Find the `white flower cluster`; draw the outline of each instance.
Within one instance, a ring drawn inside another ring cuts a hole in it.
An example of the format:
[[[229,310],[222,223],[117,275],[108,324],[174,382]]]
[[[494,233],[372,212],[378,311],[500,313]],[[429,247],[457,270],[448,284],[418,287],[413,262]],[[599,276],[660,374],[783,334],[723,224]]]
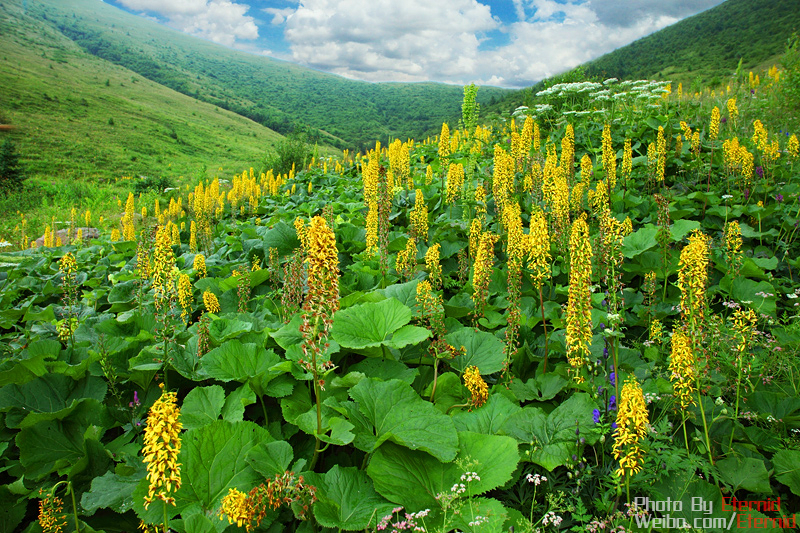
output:
[[[472,481],[480,481],[480,478],[477,473],[473,472],[467,472],[461,476],[461,481],[471,482]]]
[[[458,495],[463,494],[466,490],[466,486],[462,483],[456,483],[458,484],[454,484],[451,488],[450,491]]]
[[[539,486],[542,483],[547,481],[547,478],[538,474],[527,474],[526,479],[529,483],[533,483],[535,486]]]
[[[537,93],[536,96],[540,97],[545,96],[552,96],[563,97],[567,96],[571,93],[577,94],[591,92],[601,88],[602,84],[594,82],[587,82],[578,82],[557,84]]]
[[[542,523],[545,526],[552,524],[555,528],[559,527],[563,519],[562,517],[555,514],[554,512],[550,511],[543,516]]]
[[[469,526],[473,527],[481,525],[483,523],[488,522],[488,517],[484,517],[479,515],[474,517],[474,520],[468,523]]]

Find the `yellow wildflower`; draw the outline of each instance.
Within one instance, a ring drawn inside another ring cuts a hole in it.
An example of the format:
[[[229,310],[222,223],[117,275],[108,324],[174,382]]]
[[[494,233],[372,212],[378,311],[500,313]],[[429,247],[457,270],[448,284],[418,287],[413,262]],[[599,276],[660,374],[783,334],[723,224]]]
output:
[[[589,229],[584,215],[573,223],[569,241],[570,253],[570,276],[566,322],[567,326],[566,340],[568,361],[575,372],[578,380],[578,372],[588,358],[592,335],[591,307],[592,308],[590,287],[592,275],[592,249],[589,237]]]
[[[683,410],[696,403],[692,395],[695,391],[696,369],[696,363],[693,353],[691,339],[680,330],[673,331],[671,342],[672,348],[669,369],[675,395]]]
[[[709,237],[705,235],[699,230],[694,230],[689,238],[689,242],[682,250],[680,255],[678,285],[681,291],[681,311],[689,326],[691,331],[696,332],[701,328],[705,316],[706,302],[705,294],[708,275],[707,271],[709,258]]]
[[[220,313],[220,305],[218,300],[215,294],[207,290],[203,294],[203,299],[204,305],[207,311],[211,313]]]
[[[196,254],[193,261],[193,269],[201,278],[205,278],[207,276],[207,272],[206,267],[205,258],[203,254]]]
[[[470,404],[474,407],[479,407],[485,404],[488,399],[488,386],[481,376],[477,366],[470,366],[466,368],[463,376],[465,385],[471,394]]]
[[[613,448],[614,459],[619,459],[619,468],[615,474],[620,477],[642,471],[642,460],[644,453],[640,446],[639,442],[646,436],[649,419],[642,389],[635,377],[630,377],[626,382],[620,395],[619,408],[616,421],[617,427],[614,433],[615,441]]]
[[[709,140],[716,140],[718,136],[719,131],[720,119],[720,111],[718,107],[714,106],[713,110],[712,108],[711,119],[709,129]]]
[[[426,267],[428,270],[428,276],[431,283],[434,287],[440,287],[442,282],[442,271],[440,263],[440,255],[441,245],[437,243],[426,250],[425,259]]]
[[[147,478],[150,483],[144,506],[146,510],[155,499],[160,499],[169,504],[174,504],[174,498],[169,494],[177,491],[181,487],[180,465],[177,460],[181,447],[180,433],[182,426],[180,419],[180,410],[177,404],[177,394],[173,392],[164,392],[162,383],[162,395],[150,409],[144,434],[144,446],[142,451],[148,472]]]

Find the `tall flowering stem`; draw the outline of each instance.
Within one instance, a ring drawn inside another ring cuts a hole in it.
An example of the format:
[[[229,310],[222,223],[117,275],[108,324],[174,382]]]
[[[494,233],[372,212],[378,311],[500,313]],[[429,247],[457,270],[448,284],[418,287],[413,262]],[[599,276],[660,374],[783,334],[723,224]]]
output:
[[[507,281],[508,293],[508,309],[506,335],[506,358],[504,364],[504,372],[508,378],[512,360],[518,349],[517,339],[521,318],[521,291],[523,259],[525,252],[526,239],[523,230],[519,205],[514,203],[506,206],[503,212],[503,223],[507,232],[507,261],[508,277]]]
[[[548,340],[542,288],[544,281],[552,276],[551,271],[550,238],[546,218],[542,210],[538,209],[531,216],[530,228],[528,236],[528,267],[531,271],[531,276],[534,286],[539,290],[540,302],[545,341],[544,348],[544,362],[543,371],[547,372],[548,352]]]
[[[305,520],[310,516],[310,507],[316,500],[316,487],[306,484],[302,476],[298,476],[293,472],[286,471],[258,485],[247,493],[242,492],[235,488],[230,488],[226,496],[222,498],[221,506],[217,514],[221,520],[228,519],[229,524],[235,524],[239,527],[245,526],[247,532],[251,532],[259,526],[270,510],[274,511],[284,505],[294,507],[298,519]]]
[[[592,249],[589,237],[589,229],[584,215],[573,223],[569,241],[570,255],[570,268],[568,302],[566,318],[567,330],[566,335],[567,357],[577,382],[583,381],[580,371],[589,357],[589,347],[592,337],[591,324],[591,293],[590,289],[592,274]]]
[[[708,278],[709,244],[709,237],[695,229],[689,238],[689,242],[682,250],[680,255],[678,283],[681,293],[681,312],[685,323],[694,336],[698,335],[702,329],[707,306],[706,299],[706,287]]]
[[[757,322],[757,315],[751,308],[746,311],[738,309],[734,312],[733,319],[733,328],[736,334],[737,346],[737,372],[736,397],[734,417],[734,422],[738,421],[741,379],[743,370],[745,353],[754,333]],[[731,430],[731,434],[729,444],[729,450],[731,447],[735,429],[735,424]]]
[[[692,346],[692,350],[696,354],[700,344],[707,306],[706,297],[706,286],[708,277],[709,245],[709,237],[695,229],[689,238],[689,242],[683,249],[680,256],[678,285],[681,291],[681,310],[684,326],[687,330]],[[699,408],[701,413],[709,458],[712,465],[714,464],[705,410],[700,395],[700,372],[695,375]]]
[[[691,340],[682,330],[674,330],[671,341],[672,348],[669,369],[675,395],[681,408],[682,424],[687,454],[689,453],[688,440],[685,426],[686,416],[686,410],[696,403],[692,395],[696,392],[696,386],[698,370],[696,360],[693,353]]]
[[[328,346],[327,339],[332,326],[334,313],[339,309],[339,271],[337,250],[334,232],[328,226],[324,218],[316,216],[311,220],[308,230],[308,291],[303,307],[302,323],[300,330],[303,336],[302,350],[303,354],[300,364],[313,374],[317,414],[317,433],[322,435],[321,393],[324,383],[322,376],[333,367],[333,363],[324,355]],[[321,450],[319,437],[315,435],[316,443],[314,454],[308,469],[313,470]]]
[[[178,458],[181,447],[180,433],[182,426],[180,419],[180,409],[177,405],[177,393],[164,391],[162,383],[162,394],[150,409],[144,434],[143,461],[147,465],[149,488],[144,500],[145,510],[156,499],[162,500],[164,505],[164,531],[169,531],[167,505],[176,505],[172,494],[178,491],[181,485],[180,465]]]
[[[475,320],[477,321],[483,314],[488,298],[488,291],[494,260],[494,246],[499,236],[486,231],[481,235],[474,263],[473,276],[473,300],[475,308]]]
[[[642,389],[635,377],[630,377],[625,383],[621,394],[616,422],[617,427],[614,433],[615,442],[613,448],[614,458],[619,460],[619,467],[615,475],[625,478],[629,501],[630,499],[629,476],[642,470],[642,461],[644,453],[639,442],[647,436],[649,418]]]

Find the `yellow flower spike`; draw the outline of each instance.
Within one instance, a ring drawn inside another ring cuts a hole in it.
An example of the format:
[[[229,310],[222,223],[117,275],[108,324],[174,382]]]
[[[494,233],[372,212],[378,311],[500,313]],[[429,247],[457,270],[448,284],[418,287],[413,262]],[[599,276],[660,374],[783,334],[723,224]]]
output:
[[[199,277],[204,278],[207,276],[207,272],[206,267],[205,258],[203,254],[196,254],[193,261],[193,270],[197,273]]]
[[[450,135],[449,128],[447,123],[443,123],[439,140],[438,149],[438,154],[441,159],[445,159],[451,154],[450,147]]]
[[[193,302],[193,288],[190,277],[182,272],[178,278],[177,286],[178,292],[178,299],[182,310],[181,314],[181,318],[185,321],[186,316],[191,312],[191,306]]]
[[[218,300],[215,294],[209,291],[204,291],[203,295],[203,299],[204,305],[206,309],[209,313],[220,313],[220,305]]]
[[[671,340],[672,349],[669,368],[675,396],[684,410],[695,403],[693,395],[695,391],[696,369],[696,362],[693,354],[691,341],[689,337],[679,330],[673,332]],[[653,333],[651,333],[651,340],[653,337]],[[653,321],[655,326],[657,321]],[[660,329],[660,321],[658,324]]]
[[[143,461],[147,465],[149,486],[144,505],[146,510],[156,498],[175,506],[175,500],[170,494],[178,491],[181,485],[180,464],[177,460],[181,447],[180,433],[182,426],[180,419],[180,409],[177,405],[177,394],[173,392],[164,392],[162,383],[162,395],[153,405],[150,409],[144,434]]]
[[[576,380],[581,380],[579,373],[589,356],[589,348],[592,336],[591,303],[592,249],[589,237],[589,231],[585,214],[573,223],[569,241],[570,255],[570,267],[568,301],[566,316],[567,333],[566,331],[567,357],[570,365],[574,371]]]
[[[255,510],[253,504],[248,495],[235,488],[230,488],[228,493],[223,499],[218,514],[220,520],[227,518],[230,524],[236,524],[238,528],[244,525],[250,530],[250,524],[254,518]]]
[[[649,418],[642,389],[635,377],[630,377],[626,382],[621,392],[619,402],[619,408],[616,421],[617,427],[614,433],[615,442],[613,448],[614,459],[619,459],[619,467],[615,474],[619,477],[629,476],[642,470],[642,461],[644,453],[639,442],[646,436],[649,422]]]
[[[706,305],[706,288],[708,276],[707,272],[709,257],[709,237],[695,229],[689,238],[689,242],[682,250],[680,256],[678,283],[681,293],[681,312],[691,331],[696,334],[702,327],[705,315]]]
[[[471,395],[470,403],[472,407],[480,407],[485,404],[488,399],[488,386],[481,376],[477,366],[470,366],[466,368],[463,376],[465,385],[469,391]]]

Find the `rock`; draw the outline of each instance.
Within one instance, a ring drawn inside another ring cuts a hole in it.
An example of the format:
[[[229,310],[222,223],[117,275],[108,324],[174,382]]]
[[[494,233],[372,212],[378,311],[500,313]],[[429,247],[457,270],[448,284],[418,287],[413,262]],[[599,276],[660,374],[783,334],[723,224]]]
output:
[[[78,229],[82,231],[82,241],[87,242],[92,239],[99,238],[100,234],[99,229],[92,227],[83,227],[75,229],[76,234]],[[63,246],[69,244],[72,239],[69,229],[62,229],[57,231],[54,237],[54,244],[60,238]],[[44,234],[35,240],[37,248],[44,245]]]

